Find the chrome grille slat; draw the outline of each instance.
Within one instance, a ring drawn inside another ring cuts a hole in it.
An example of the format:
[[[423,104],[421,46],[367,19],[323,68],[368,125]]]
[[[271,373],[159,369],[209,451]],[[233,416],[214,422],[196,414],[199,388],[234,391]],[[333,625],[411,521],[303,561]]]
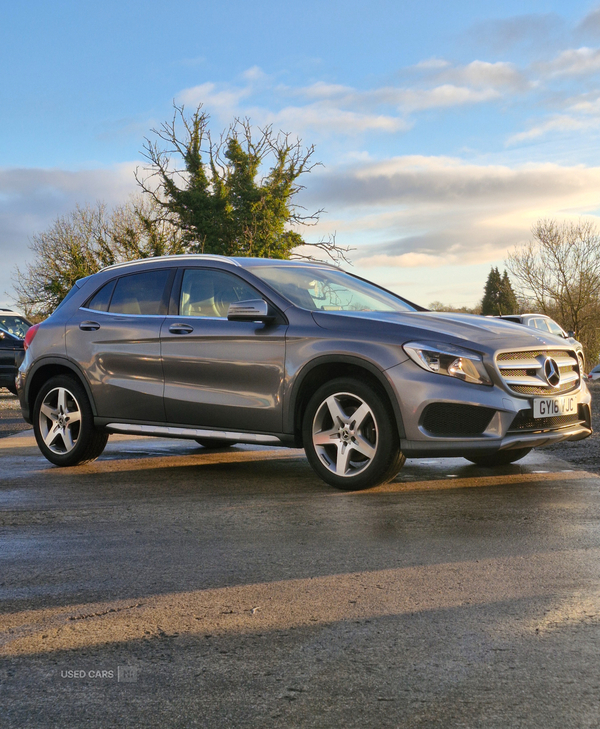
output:
[[[496,364],[501,377],[510,390],[519,394],[528,395],[557,396],[571,391],[579,387],[581,374],[578,359],[575,352],[551,349],[546,350],[538,349],[529,351],[523,350],[499,353],[496,357]],[[544,364],[546,357],[554,360],[560,373],[560,384],[556,387],[552,387],[546,379],[544,371]]]
[[[577,372],[571,371],[563,374],[561,371],[561,384],[566,383],[574,382],[579,380],[579,376]]]
[[[509,369],[537,369],[542,367],[541,363],[540,363],[535,360],[524,360],[515,360],[504,362],[498,362],[498,366],[500,370]]]
[[[510,385],[516,385],[541,386],[543,383],[539,378],[527,376],[507,377],[504,376],[503,378],[506,383]],[[552,389],[549,385],[546,384],[545,387]]]

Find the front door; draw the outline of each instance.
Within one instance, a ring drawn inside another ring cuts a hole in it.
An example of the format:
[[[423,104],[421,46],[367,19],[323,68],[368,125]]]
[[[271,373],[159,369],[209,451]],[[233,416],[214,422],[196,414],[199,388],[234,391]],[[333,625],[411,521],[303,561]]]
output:
[[[165,382],[165,405],[167,421],[172,424],[255,432],[282,432],[282,392],[284,373],[286,323],[233,322],[227,319],[229,304],[235,301],[262,298],[261,294],[237,275],[214,268],[188,268],[183,271],[176,315],[169,315],[162,324],[161,345]]]

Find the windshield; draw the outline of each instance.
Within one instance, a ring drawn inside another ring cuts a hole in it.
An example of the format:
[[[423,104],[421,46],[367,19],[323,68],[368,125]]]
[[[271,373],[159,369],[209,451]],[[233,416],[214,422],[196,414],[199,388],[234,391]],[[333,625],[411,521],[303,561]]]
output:
[[[22,317],[14,315],[5,315],[0,313],[0,328],[9,333],[21,339],[24,339],[27,331],[32,325],[27,320]]]
[[[299,307],[313,311],[344,312],[400,312],[415,311],[415,308],[394,295],[367,282],[354,277],[340,270],[305,266],[254,266],[250,268],[253,274],[267,283],[280,294]]]

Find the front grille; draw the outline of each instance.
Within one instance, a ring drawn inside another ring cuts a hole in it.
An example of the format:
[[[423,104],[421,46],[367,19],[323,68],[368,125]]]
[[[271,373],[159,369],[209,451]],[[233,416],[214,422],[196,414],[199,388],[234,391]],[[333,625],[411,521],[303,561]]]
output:
[[[542,418],[533,418],[533,412],[530,408],[519,412],[510,426],[509,433],[515,431],[533,430],[536,431],[542,430],[557,429],[578,423],[581,419],[577,413],[561,416],[557,416]]]
[[[535,395],[558,395],[569,392],[575,388],[572,383],[566,383],[561,385],[557,388],[552,388],[539,386],[519,385],[511,385],[511,389],[517,393]]]
[[[580,385],[581,374],[579,361],[575,352],[568,350],[523,350],[511,352],[503,352],[497,355],[496,362],[501,376],[512,391],[519,394],[549,396],[564,394],[577,389]],[[561,381],[557,387],[552,387],[546,379],[544,372],[544,365],[547,358],[553,359],[558,366]]]
[[[488,426],[496,411],[492,408],[450,403],[433,403],[426,407],[421,420],[421,424],[424,429],[433,435],[442,436],[474,436],[481,435]]]

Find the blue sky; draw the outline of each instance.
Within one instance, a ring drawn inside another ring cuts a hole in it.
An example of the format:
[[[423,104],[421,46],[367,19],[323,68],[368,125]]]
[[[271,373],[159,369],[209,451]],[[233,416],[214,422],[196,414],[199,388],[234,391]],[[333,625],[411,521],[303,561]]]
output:
[[[561,219],[598,216],[600,209],[600,5],[592,2],[500,2],[491,7],[480,2],[300,2],[153,2],[23,2],[3,7],[0,45],[0,302],[9,303],[13,266],[27,263],[29,239],[78,204],[119,203],[136,190],[133,176],[145,134],[171,116],[173,99],[190,108],[202,101],[216,131],[247,114],[256,125],[271,124],[316,146],[316,158],[325,163],[307,178],[302,201],[308,208],[326,208],[318,227],[305,233],[312,240],[335,232],[339,243],[353,246],[353,269],[425,305],[435,300],[472,306],[480,298],[490,265],[502,265],[508,251],[529,238],[530,228],[540,216]]]

